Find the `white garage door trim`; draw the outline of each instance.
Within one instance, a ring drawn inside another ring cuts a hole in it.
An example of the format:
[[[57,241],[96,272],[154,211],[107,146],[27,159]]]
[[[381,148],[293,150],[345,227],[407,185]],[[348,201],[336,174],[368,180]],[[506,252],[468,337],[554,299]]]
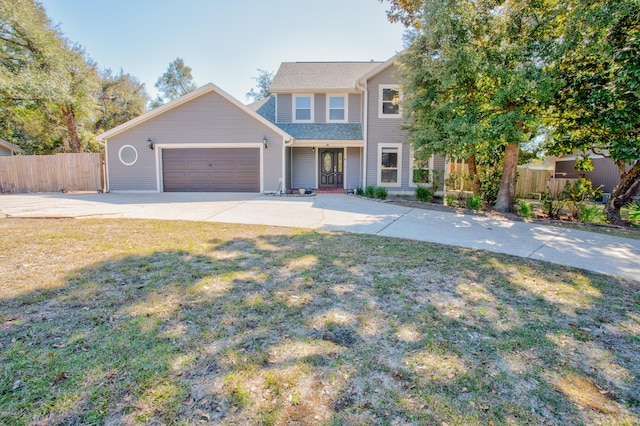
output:
[[[163,192],[164,190],[162,184],[163,180],[162,175],[162,162],[161,153],[162,149],[197,148],[260,148],[260,192],[264,193],[264,163],[263,159],[264,155],[264,147],[262,143],[230,144],[191,144],[169,143],[159,143],[154,145],[156,172],[156,180],[157,192]]]

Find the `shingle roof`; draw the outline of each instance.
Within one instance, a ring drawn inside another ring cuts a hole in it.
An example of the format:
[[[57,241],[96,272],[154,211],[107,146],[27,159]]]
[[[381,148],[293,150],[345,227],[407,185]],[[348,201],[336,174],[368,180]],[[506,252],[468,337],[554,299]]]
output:
[[[271,93],[298,91],[329,90],[346,91],[355,89],[357,80],[383,63],[372,61],[370,62],[289,62],[282,63],[270,87]]]
[[[293,137],[298,140],[363,140],[362,126],[358,123],[276,123],[277,126]]]
[[[0,146],[3,146],[13,152],[23,153],[25,151],[19,147],[11,143],[4,140],[0,139]]]
[[[275,124],[276,102],[275,96],[271,95],[267,97],[246,106],[250,109],[254,111],[266,119]]]

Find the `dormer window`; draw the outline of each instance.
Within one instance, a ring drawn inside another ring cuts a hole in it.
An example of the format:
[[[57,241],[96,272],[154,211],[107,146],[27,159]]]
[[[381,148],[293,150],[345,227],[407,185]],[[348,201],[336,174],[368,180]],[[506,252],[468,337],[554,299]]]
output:
[[[329,94],[327,97],[327,122],[347,122],[347,95],[333,95]]]
[[[401,115],[400,100],[401,102],[401,94],[398,85],[381,85],[379,92],[379,118],[399,118]]]
[[[313,122],[313,95],[294,95],[294,122]]]

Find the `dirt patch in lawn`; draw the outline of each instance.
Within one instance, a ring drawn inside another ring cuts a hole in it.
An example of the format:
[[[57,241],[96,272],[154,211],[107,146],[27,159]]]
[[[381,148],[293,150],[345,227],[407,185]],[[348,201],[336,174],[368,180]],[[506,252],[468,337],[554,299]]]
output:
[[[640,283],[498,254],[381,237],[269,227],[185,222],[120,220],[1,220],[0,225],[0,278],[0,423],[7,424],[476,424],[640,424]]]

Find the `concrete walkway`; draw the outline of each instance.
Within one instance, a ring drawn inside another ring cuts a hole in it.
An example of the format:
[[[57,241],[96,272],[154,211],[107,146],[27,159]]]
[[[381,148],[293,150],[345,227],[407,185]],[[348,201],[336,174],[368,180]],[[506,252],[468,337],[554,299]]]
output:
[[[353,196],[324,194],[308,197],[279,197],[250,194],[194,193],[161,193],[157,194],[46,194],[0,195],[0,213],[10,217],[65,217],[84,218],[91,217],[184,220],[268,225],[344,231],[410,239],[484,250],[551,262],[640,281],[640,240],[631,239],[544,225],[480,216],[405,207],[368,200]]]

